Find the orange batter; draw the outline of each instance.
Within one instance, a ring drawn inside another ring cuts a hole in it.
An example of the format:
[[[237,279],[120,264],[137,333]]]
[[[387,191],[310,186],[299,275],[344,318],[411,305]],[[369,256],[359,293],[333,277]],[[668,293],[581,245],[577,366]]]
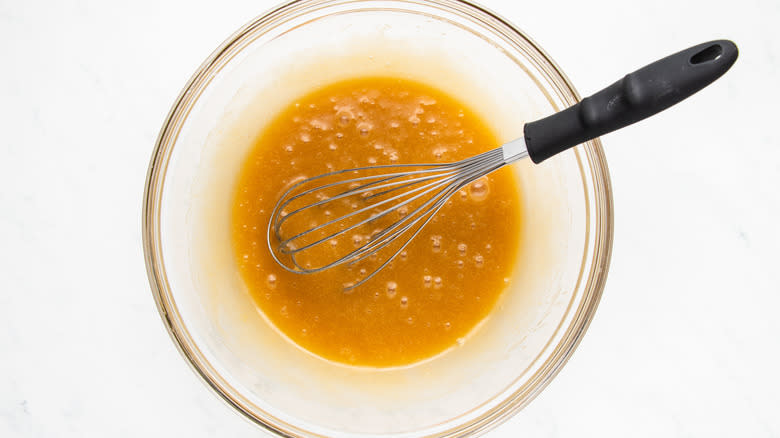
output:
[[[378,164],[446,162],[458,160],[499,146],[495,136],[482,121],[463,104],[433,87],[403,79],[370,77],[337,82],[301,97],[279,114],[259,136],[239,175],[233,209],[232,232],[235,254],[242,276],[259,308],[280,331],[303,348],[326,359],[354,365],[380,367],[404,365],[428,358],[462,342],[468,333],[489,314],[504,289],[515,264],[520,216],[520,200],[515,178],[508,168],[498,171],[457,192],[397,259],[365,284],[345,294],[345,272],[339,269],[308,275],[286,272],[273,261],[266,244],[266,229],[274,204],[293,182],[329,171]]]

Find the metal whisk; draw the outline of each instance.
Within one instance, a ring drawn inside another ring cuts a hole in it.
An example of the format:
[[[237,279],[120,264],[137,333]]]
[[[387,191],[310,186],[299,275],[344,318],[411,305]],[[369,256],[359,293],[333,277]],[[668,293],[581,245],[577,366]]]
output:
[[[457,162],[442,164],[415,164],[381,165],[336,171],[306,179],[290,187],[275,205],[267,230],[267,242],[274,259],[288,271],[305,274],[316,273],[342,265],[352,265],[376,258],[383,251],[389,255],[375,262],[373,270],[344,288],[351,289],[364,283],[393,261],[432,219],[452,195],[475,180],[506,165],[529,156],[537,164],[550,157],[583,142],[629,125],[672,106],[703,88],[725,73],[736,60],[739,51],[732,41],[718,40],[694,46],[648,65],[565,110],[524,126],[524,136],[497,148]],[[337,251],[337,240],[350,232],[360,236],[369,228],[374,228],[365,242],[357,240],[353,249]],[[329,217],[329,207],[348,205],[352,211],[337,217]],[[310,216],[320,214],[323,218],[313,223],[301,223],[305,211]],[[313,264],[311,254],[326,261]]]
[[[359,262],[384,249],[405,235],[403,241],[381,265],[349,289],[365,282],[397,256],[434,216],[452,194],[482,176],[528,155],[524,142],[522,138],[495,149],[454,163],[440,164],[406,164],[373,166],[332,172],[299,182],[288,189],[275,206],[269,226],[269,246],[276,261],[290,271],[304,273],[316,273],[342,264]],[[366,243],[320,266],[312,267],[302,266],[296,257],[300,253],[311,250],[345,234],[373,224],[402,210],[411,208],[410,212],[387,224]],[[299,232],[282,233],[283,226],[297,215],[338,201],[356,204],[360,207],[342,216],[331,219]],[[361,176],[330,182],[324,182],[331,178],[355,173]],[[315,233],[329,227],[334,230],[323,237],[309,238]],[[292,266],[283,263],[277,253],[288,255]],[[294,203],[303,204],[288,213],[280,214]],[[271,246],[271,234],[279,244],[275,249]],[[380,174],[366,175],[366,173],[382,170]],[[325,191],[334,195],[322,196]],[[360,201],[353,203],[350,198]],[[306,242],[299,246],[297,242]]]

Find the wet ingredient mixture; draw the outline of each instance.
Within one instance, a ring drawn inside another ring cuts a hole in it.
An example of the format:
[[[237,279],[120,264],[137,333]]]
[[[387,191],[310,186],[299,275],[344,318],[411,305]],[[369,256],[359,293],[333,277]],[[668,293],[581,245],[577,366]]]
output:
[[[509,281],[516,260],[521,212],[516,178],[507,167],[478,180],[456,193],[393,263],[363,285],[347,293],[342,289],[348,279],[340,269],[309,275],[286,272],[273,261],[266,243],[266,229],[273,207],[284,191],[299,180],[335,170],[380,164],[445,162],[455,161],[499,146],[495,136],[481,119],[460,102],[431,86],[399,78],[370,77],[345,80],[316,90],[295,100],[260,133],[238,177],[232,215],[233,246],[240,273],[260,311],[288,338],[310,352],[329,360],[359,366],[382,367],[408,365],[464,343],[467,336],[490,313]],[[330,242],[335,247],[359,245],[366,236],[348,235]],[[343,211],[333,211],[333,215],[345,214],[349,208],[346,204]]]

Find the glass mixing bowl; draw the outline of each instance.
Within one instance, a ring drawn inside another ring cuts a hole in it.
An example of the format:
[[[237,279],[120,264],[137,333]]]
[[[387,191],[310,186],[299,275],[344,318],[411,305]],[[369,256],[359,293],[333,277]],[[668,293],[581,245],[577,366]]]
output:
[[[143,233],[146,262],[152,290],[164,323],[181,353],[204,382],[229,404],[262,427],[283,436],[461,436],[485,432],[525,406],[550,382],[573,352],[593,316],[605,282],[612,241],[612,210],[609,177],[599,140],[590,141],[537,166],[528,161],[515,164],[524,206],[522,226],[516,233],[522,250],[508,289],[491,315],[460,345],[429,360],[411,366],[381,369],[353,367],[327,362],[297,347],[273,328],[255,306],[237,272],[230,246],[230,206],[236,174],[251,144],[272,116],[297,96],[319,85],[357,75],[394,75],[429,83],[463,100],[489,123],[503,142],[522,136],[523,124],[576,103],[579,97],[570,82],[536,43],[496,14],[461,0],[301,0],[285,4],[249,23],[228,39],[200,67],[179,96],[162,128],[150,165],[145,194]]]

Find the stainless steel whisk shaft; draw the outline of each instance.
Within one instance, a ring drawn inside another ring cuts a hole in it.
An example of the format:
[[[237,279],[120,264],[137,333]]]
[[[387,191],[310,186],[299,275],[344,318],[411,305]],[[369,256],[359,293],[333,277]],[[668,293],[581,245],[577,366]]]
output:
[[[356,287],[368,280],[392,261],[426,225],[453,194],[471,182],[505,165],[527,156],[524,139],[520,138],[503,146],[457,162],[442,164],[421,164],[381,165],[342,170],[321,175],[298,182],[286,191],[274,207],[268,227],[267,240],[270,251],[275,260],[288,271],[300,273],[315,273],[341,265],[358,263],[379,252],[406,235],[405,240],[377,267],[346,289]],[[373,233],[367,241],[345,254],[340,254],[322,265],[313,267],[302,265],[297,258],[303,251],[309,251],[349,232],[368,225],[410,206],[413,210]],[[361,201],[360,207],[348,213],[304,229],[285,231],[284,225],[303,212],[351,198]],[[331,228],[339,228],[307,241],[315,232]],[[330,182],[326,180],[346,174],[355,174],[352,178]],[[289,258],[289,264],[282,261],[283,256]],[[286,209],[295,205],[289,214]]]

